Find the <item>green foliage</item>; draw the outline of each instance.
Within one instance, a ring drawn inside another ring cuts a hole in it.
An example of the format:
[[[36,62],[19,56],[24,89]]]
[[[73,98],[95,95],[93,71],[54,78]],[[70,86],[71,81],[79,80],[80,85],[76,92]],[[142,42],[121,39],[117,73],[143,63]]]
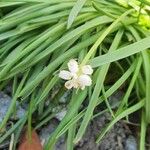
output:
[[[59,137],[66,133],[67,137],[67,150],[73,150],[74,146],[83,136],[89,123],[94,119],[94,116],[100,115],[104,112],[109,112],[112,116],[112,120],[100,133],[96,142],[99,142],[117,121],[127,118],[135,112],[142,110],[139,118],[141,118],[141,127],[140,150],[144,150],[146,130],[147,126],[150,122],[150,55],[149,51],[150,45],[150,36],[149,27],[145,25],[145,19],[148,15],[147,7],[143,7],[150,2],[143,0],[138,2],[133,0],[129,3],[121,1],[121,4],[112,0],[93,0],[92,2],[87,0],[57,0],[53,1],[49,0],[1,0],[0,5],[0,74],[0,89],[3,90],[6,85],[13,81],[12,100],[8,111],[0,125],[0,129],[1,133],[0,144],[14,133],[16,141],[12,147],[16,150],[16,145],[23,127],[28,123],[28,131],[30,136],[32,127],[38,129],[54,118],[56,113],[62,110],[59,101],[60,97],[66,92],[63,81],[59,79],[58,72],[67,67],[67,63],[70,59],[74,58],[78,59],[81,65],[90,64],[94,70],[92,77],[93,82],[91,87],[79,91],[70,90],[71,100],[68,96],[66,103],[67,113],[56,129],[45,144],[45,150],[52,150]],[[7,132],[5,129],[11,116],[14,112],[16,108],[16,102],[29,104],[25,116],[11,126]],[[117,91],[124,85],[124,95],[119,105],[116,110],[110,104],[111,96]],[[105,109],[95,114],[95,107],[97,110],[106,105]],[[85,100],[87,105],[83,108],[81,106]],[[52,98],[55,89],[57,94]],[[35,113],[37,118],[32,117]],[[108,79],[112,79],[109,84]],[[45,105],[48,101],[49,106]],[[112,76],[112,69],[114,76]]]

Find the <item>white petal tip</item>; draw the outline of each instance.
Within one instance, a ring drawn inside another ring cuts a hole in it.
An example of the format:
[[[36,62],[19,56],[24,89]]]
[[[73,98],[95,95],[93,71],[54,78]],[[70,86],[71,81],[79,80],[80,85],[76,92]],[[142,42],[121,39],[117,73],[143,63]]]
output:
[[[71,73],[69,71],[64,70],[60,71],[59,76],[59,77],[65,80],[70,80],[71,78]]]
[[[93,83],[92,82],[91,78],[87,75],[82,75],[78,78],[80,79],[78,80],[81,87],[84,86],[89,86]]]
[[[93,69],[92,68],[90,65],[86,65],[82,67],[82,71],[84,74],[91,75],[93,73]]]
[[[74,73],[78,72],[79,69],[77,61],[73,59],[71,59],[68,63],[68,67],[70,72]]]

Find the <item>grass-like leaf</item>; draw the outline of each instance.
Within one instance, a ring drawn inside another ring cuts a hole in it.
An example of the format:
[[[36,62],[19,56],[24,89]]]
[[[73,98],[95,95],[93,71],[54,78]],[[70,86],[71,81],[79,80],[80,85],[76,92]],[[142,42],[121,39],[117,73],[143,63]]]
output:
[[[67,25],[67,29],[69,29],[77,16],[80,11],[84,5],[87,0],[77,0],[77,1],[73,7],[69,15]]]
[[[105,54],[101,56],[99,56],[91,60],[90,59],[90,64],[94,67],[96,67],[112,62],[122,59],[135,54],[143,51],[149,48],[150,48],[150,37],[147,37],[139,41],[134,43],[122,48],[120,48],[113,52],[111,52],[107,54]]]

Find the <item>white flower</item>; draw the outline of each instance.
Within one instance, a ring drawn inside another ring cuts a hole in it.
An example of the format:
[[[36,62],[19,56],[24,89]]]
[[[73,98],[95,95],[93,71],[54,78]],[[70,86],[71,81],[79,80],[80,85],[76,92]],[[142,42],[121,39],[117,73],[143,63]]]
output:
[[[71,73],[77,73],[79,69],[77,61],[73,59],[71,59],[68,63],[68,68]]]
[[[81,88],[82,89],[86,88],[84,87],[86,86],[90,86],[92,84],[92,80],[91,80],[90,76],[86,75],[81,75],[80,77],[79,75],[78,82]]]
[[[68,71],[62,70],[61,72],[60,70],[59,77],[65,80],[70,80],[72,77],[71,73]]]
[[[60,71],[59,76],[61,78],[65,80],[67,80],[69,81],[66,81],[65,86],[68,89],[74,88],[78,89],[76,88],[82,88],[80,89],[84,90],[86,86],[90,86],[92,83],[92,81],[89,75],[91,75],[93,72],[93,70],[91,66],[90,65],[80,66],[78,64],[76,60],[72,59],[67,63],[69,71],[64,70]]]
[[[93,72],[93,70],[91,66],[90,65],[86,65],[82,67],[82,72],[85,74],[91,75]]]

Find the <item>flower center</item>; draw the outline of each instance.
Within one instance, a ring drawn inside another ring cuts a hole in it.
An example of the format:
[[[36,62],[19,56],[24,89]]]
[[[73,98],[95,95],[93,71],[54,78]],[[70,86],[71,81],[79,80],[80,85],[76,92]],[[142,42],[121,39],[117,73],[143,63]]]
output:
[[[82,74],[82,70],[80,66],[79,65],[79,69],[77,73],[77,76],[80,76]]]

